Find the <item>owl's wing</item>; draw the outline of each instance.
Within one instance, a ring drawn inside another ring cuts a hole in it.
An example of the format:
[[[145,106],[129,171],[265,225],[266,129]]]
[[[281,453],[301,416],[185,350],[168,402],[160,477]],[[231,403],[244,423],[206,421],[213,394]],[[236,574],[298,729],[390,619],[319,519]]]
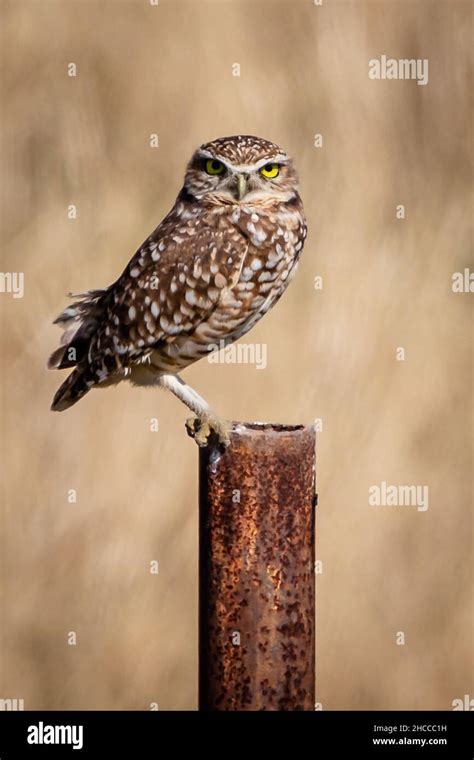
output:
[[[181,336],[193,333],[198,325],[208,319],[216,308],[226,287],[237,281],[248,249],[247,238],[219,211],[205,212],[193,205],[179,201],[171,212],[139,249],[119,279],[106,290],[85,293],[56,319],[65,331],[60,347],[51,355],[48,366],[52,368],[76,367],[55,393],[51,409],[61,411],[73,405],[95,385],[115,382],[133,365],[142,362],[156,350],[167,346]]]
[[[211,224],[200,218],[181,221],[170,215],[141,246],[121,276],[107,292],[103,301],[103,315],[91,340],[88,355],[89,364],[99,361],[106,374],[139,361],[141,357],[165,344],[174,342],[178,336],[192,333],[200,323],[208,319],[218,304],[224,289],[238,280],[248,247],[248,239],[227,220],[214,213]]]

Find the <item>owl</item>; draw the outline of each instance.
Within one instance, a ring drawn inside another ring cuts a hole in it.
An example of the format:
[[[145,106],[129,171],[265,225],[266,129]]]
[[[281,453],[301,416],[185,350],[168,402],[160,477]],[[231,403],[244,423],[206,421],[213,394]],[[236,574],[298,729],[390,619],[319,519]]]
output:
[[[275,144],[259,137],[240,135],[220,138],[204,144],[195,151],[186,169],[183,186],[172,209],[140,247],[118,279],[107,288],[70,296],[76,299],[55,320],[64,330],[60,346],[50,357],[48,367],[52,369],[75,368],[53,397],[52,410],[63,411],[77,402],[93,388],[103,388],[127,379],[137,386],[157,386],[170,390],[197,415],[190,424],[190,432],[200,445],[206,445],[213,435],[224,445],[229,443],[228,425],[180,376],[179,372],[217,348],[232,343],[249,331],[279,299],[295,273],[307,231],[297,177],[291,158]]]

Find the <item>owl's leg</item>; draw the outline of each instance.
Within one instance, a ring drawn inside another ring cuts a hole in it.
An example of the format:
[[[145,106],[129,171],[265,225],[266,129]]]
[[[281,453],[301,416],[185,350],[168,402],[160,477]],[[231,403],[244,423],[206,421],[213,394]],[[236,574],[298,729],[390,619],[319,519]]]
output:
[[[230,423],[220,418],[209,405],[195,390],[185,383],[178,374],[161,374],[159,378],[159,385],[169,390],[198,416],[187,420],[186,425],[189,433],[201,447],[208,445],[209,439],[213,434],[217,436],[219,442],[225,446],[229,445],[230,441],[229,435]]]

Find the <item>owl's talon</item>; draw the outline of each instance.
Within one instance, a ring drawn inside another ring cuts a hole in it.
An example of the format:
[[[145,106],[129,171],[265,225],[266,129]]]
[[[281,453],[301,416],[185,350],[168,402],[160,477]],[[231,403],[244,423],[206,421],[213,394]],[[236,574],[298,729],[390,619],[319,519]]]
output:
[[[189,418],[186,422],[186,426],[188,433],[196,442],[200,447],[204,447],[216,442],[226,448],[230,443],[229,431],[231,427],[230,423],[217,417],[216,416],[205,416]]]

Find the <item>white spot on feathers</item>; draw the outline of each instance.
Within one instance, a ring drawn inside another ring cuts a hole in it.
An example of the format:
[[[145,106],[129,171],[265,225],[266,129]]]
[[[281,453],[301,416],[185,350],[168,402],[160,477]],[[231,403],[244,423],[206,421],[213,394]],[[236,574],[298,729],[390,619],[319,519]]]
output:
[[[214,280],[214,282],[216,286],[216,287],[220,289],[225,287],[227,284],[226,278],[219,272],[215,275]]]

